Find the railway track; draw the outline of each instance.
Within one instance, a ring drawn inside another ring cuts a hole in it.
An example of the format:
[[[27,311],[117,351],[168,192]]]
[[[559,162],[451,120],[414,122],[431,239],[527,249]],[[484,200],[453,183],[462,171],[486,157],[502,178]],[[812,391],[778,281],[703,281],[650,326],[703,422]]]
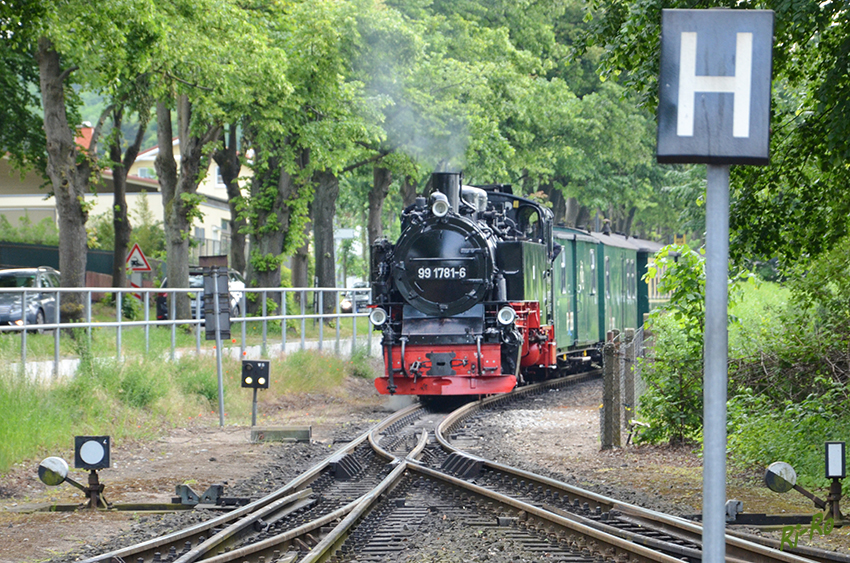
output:
[[[282,488],[243,507],[193,527],[129,547],[89,558],[84,563],[109,562],[274,562],[279,563],[411,561],[538,561],[642,563],[646,562],[701,561],[700,525],[633,506],[557,481],[469,455],[452,444],[464,444],[463,421],[521,397],[588,378],[587,374],[523,388],[515,394],[492,397],[466,405],[448,414],[415,405],[398,411]],[[806,554],[780,551],[745,538],[727,535],[727,562],[804,563],[808,561],[850,563],[850,558],[809,549]]]

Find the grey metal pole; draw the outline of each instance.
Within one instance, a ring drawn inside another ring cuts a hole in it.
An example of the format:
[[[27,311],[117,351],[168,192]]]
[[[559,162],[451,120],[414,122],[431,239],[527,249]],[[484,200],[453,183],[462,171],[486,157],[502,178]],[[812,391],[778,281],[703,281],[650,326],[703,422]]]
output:
[[[729,229],[729,165],[708,165],[707,175],[706,238],[706,304],[704,364],[704,451],[703,490],[703,562],[708,563],[722,563],[725,559],[725,532],[726,422],[728,334],[727,330]]]
[[[219,293],[218,280],[218,267],[212,267],[214,297],[214,324],[216,347],[216,358],[219,398],[219,411],[220,427],[224,427],[224,401],[222,359],[220,321]]]
[[[253,390],[252,414],[252,421],[251,426],[254,427],[256,426],[257,410],[257,399],[258,389],[255,387]]]

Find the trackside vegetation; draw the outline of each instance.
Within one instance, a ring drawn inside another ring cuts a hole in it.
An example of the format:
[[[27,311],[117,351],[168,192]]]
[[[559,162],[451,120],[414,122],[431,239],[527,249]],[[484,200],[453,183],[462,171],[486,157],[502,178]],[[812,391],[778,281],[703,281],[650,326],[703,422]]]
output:
[[[190,424],[199,417],[207,417],[201,424],[217,424],[218,388],[214,357],[184,357],[173,362],[132,357],[120,363],[113,359],[102,359],[83,349],[80,365],[75,376],[49,385],[34,382],[21,374],[8,370],[0,371],[0,422],[0,472],[5,472],[15,463],[67,450],[75,435],[110,435],[115,440],[153,438],[168,428]],[[271,364],[271,387],[259,395],[261,414],[265,403],[272,402],[281,395],[305,393],[335,396],[344,393],[344,379],[350,376],[373,378],[375,373],[374,360],[361,351],[347,359],[330,354],[299,350]],[[250,424],[252,394],[240,387],[241,362],[226,359],[224,369],[226,424]]]
[[[729,462],[741,468],[762,469],[776,460],[793,464],[804,487],[826,487],[824,476],[824,441],[847,440],[850,423],[850,392],[848,385],[850,338],[850,238],[846,238],[834,249],[813,262],[790,269],[781,283],[764,282],[749,274],[738,275],[730,284],[728,440]],[[687,247],[666,247],[659,257],[658,267],[664,266],[661,291],[670,291],[670,305],[652,315],[650,327],[655,339],[653,355],[644,363],[642,372],[648,389],[641,399],[639,417],[651,426],[639,439],[645,442],[700,443],[702,436],[702,382],[704,315],[704,256]],[[673,253],[678,254],[678,263],[671,260]]]

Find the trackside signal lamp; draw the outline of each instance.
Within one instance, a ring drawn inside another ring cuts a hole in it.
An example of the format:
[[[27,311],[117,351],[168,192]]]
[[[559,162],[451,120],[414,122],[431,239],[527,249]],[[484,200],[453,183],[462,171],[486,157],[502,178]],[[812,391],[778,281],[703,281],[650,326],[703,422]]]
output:
[[[370,312],[369,319],[374,326],[379,327],[386,323],[388,316],[386,311],[383,308],[377,307]]]
[[[242,363],[242,373],[241,386],[244,388],[265,389],[269,389],[269,383],[270,363],[267,361],[262,361],[244,360]]]
[[[836,478],[842,478],[846,477],[846,455],[845,442],[825,442],[825,475],[827,479]]]

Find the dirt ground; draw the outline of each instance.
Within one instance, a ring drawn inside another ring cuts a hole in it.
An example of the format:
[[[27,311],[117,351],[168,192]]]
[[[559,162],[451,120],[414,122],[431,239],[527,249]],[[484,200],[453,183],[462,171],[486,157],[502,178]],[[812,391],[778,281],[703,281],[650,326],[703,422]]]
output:
[[[598,407],[602,384],[594,383],[561,394],[554,406],[547,400],[529,408],[503,413],[493,434],[482,433],[481,441],[505,463],[543,469],[612,496],[640,491],[641,495],[628,500],[641,500],[653,507],[679,507],[679,513],[701,512],[701,461],[696,451],[688,448],[632,447],[600,451]],[[189,427],[176,428],[155,441],[112,443],[112,468],[100,472],[107,500],[114,503],[141,502],[169,502],[177,485],[188,484],[199,494],[213,483],[225,484],[225,491],[269,463],[285,462],[286,452],[279,445],[250,443],[250,427],[239,426],[218,427],[218,416],[210,416]],[[38,460],[27,460],[0,477],[0,563],[45,561],[86,544],[96,544],[123,532],[146,517],[138,514],[117,512],[21,513],[13,511],[31,503],[82,503],[82,493],[67,484],[48,489],[37,479]],[[316,461],[338,442],[379,420],[389,411],[404,405],[377,395],[367,381],[351,381],[345,398],[313,396],[289,397],[267,407],[273,425],[311,425]],[[794,492],[779,496],[760,484],[760,476],[729,474],[727,497],[743,500],[745,512],[814,514],[812,503]],[[850,554],[850,526],[819,540],[819,545]],[[72,478],[85,484],[87,473],[72,470]],[[55,453],[73,462],[71,451]]]

